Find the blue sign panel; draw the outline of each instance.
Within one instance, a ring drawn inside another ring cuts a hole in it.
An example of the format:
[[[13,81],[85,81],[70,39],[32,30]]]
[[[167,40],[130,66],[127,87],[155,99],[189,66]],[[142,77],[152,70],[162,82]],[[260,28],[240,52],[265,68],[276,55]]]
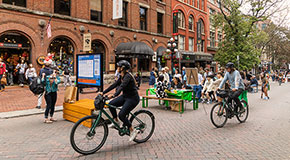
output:
[[[83,85],[87,85],[99,87],[102,87],[103,83],[102,82],[102,73],[103,75],[102,68],[102,55],[100,54],[81,54],[77,55],[77,84]]]

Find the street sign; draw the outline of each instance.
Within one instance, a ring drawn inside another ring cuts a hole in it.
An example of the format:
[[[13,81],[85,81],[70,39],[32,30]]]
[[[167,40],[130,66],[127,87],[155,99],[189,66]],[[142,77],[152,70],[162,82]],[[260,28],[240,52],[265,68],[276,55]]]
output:
[[[123,10],[123,0],[113,0],[113,18],[112,18],[113,20],[118,19],[124,17],[122,16]]]
[[[88,34],[83,34],[83,51],[90,51],[91,49],[91,33],[86,33]]]
[[[98,53],[99,54],[78,54],[77,57],[77,85],[86,85],[98,87],[103,87],[103,75],[102,66],[103,62],[102,58],[102,54]]]
[[[157,52],[154,52],[154,55],[152,57],[152,61],[155,62],[157,61]]]

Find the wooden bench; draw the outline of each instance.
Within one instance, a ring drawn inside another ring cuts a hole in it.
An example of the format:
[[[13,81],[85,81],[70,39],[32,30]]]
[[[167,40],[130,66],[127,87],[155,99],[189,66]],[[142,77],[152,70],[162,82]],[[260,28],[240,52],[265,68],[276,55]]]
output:
[[[184,111],[184,101],[182,99],[168,98],[157,98],[156,96],[152,95],[150,96],[143,96],[142,99],[142,107],[144,108],[148,108],[148,100],[150,99],[154,99],[159,100],[159,104],[161,104],[162,99],[164,101],[168,101],[179,102],[179,112],[181,115]]]

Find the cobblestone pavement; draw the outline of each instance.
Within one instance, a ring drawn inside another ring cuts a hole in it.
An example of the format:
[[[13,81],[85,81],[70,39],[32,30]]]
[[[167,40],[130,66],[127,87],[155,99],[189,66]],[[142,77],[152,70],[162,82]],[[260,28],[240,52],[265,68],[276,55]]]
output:
[[[6,87],[6,89],[4,92],[0,92],[0,112],[4,112],[20,110],[31,109],[36,107],[37,103],[37,96],[36,96],[31,92],[27,86],[23,88],[17,86],[13,86],[11,87]],[[86,94],[80,94],[80,99],[88,98],[91,99],[95,97],[96,89],[92,88],[87,88],[89,89],[85,89]],[[64,87],[60,86],[59,88],[57,101],[56,106],[61,106],[63,102],[64,96]],[[139,91],[140,95],[145,95],[146,91],[146,89],[150,86],[146,83],[141,86]],[[45,108],[45,101],[43,97],[42,109],[43,108]],[[108,87],[108,85],[105,85],[104,88]]]
[[[149,110],[153,112],[156,118],[156,129],[152,137],[148,142],[141,144],[136,144],[132,142],[128,142],[128,137],[119,137],[115,130],[110,130],[108,139],[103,148],[93,155],[85,156],[80,155],[71,148],[69,141],[69,136],[73,123],[63,120],[61,111],[55,115],[60,120],[52,124],[46,124],[42,123],[43,115],[38,115],[26,117],[9,119],[0,119],[0,159],[78,159],[82,160],[99,159],[170,159],[203,159],[207,160],[212,159],[275,159],[290,159],[290,96],[289,92],[290,88],[290,84],[284,84],[280,87],[276,84],[271,84],[270,101],[260,99],[260,94],[249,94],[250,108],[250,113],[248,121],[243,124],[239,124],[235,118],[228,121],[224,128],[217,129],[210,123],[209,112],[212,105],[200,105],[198,110],[194,111],[188,104],[187,109],[182,116],[178,113],[165,110],[161,107],[153,106],[157,102],[152,102]],[[137,109],[141,108],[140,104]]]

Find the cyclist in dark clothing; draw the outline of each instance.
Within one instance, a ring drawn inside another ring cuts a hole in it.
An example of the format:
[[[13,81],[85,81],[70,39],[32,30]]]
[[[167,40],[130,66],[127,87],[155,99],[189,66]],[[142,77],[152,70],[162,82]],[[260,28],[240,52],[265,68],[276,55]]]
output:
[[[127,116],[138,104],[140,100],[140,98],[138,94],[136,83],[136,81],[131,73],[127,71],[132,67],[128,61],[122,60],[117,63],[118,71],[120,74],[120,76],[116,82],[109,87],[102,93],[99,94],[105,94],[109,92],[118,86],[118,87],[115,94],[112,94],[108,96],[109,99],[114,98],[110,103],[112,105],[118,107],[123,106],[120,111],[119,114],[119,119],[124,123],[122,124],[130,129],[130,137],[129,141],[132,141],[137,135],[139,130],[133,129],[131,122],[128,120]],[[109,108],[112,115],[116,122],[118,122],[116,109],[112,108]],[[108,126],[113,129],[114,125],[114,123]],[[120,96],[117,96],[122,92],[124,93]]]

